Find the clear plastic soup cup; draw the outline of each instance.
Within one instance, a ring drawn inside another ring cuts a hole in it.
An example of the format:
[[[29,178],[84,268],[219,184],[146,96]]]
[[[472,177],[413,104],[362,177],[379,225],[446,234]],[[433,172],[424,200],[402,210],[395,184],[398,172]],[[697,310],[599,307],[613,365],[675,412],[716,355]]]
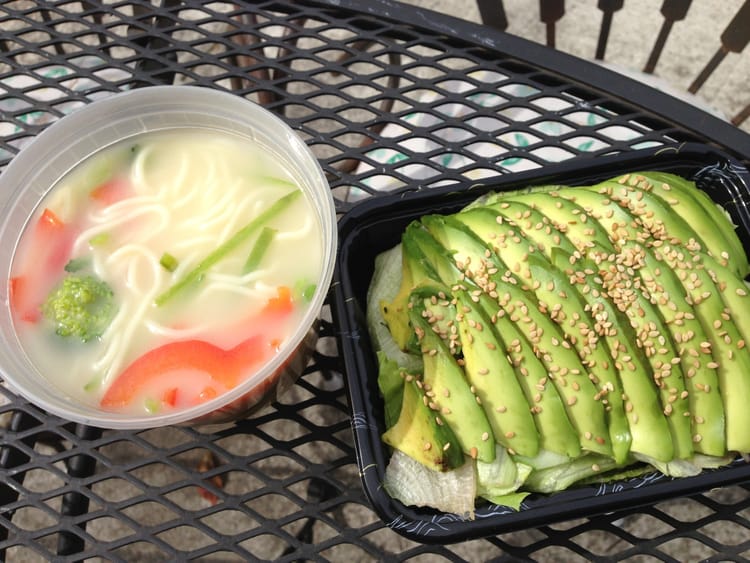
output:
[[[154,86],[121,93],[92,103],[61,119],[46,129],[18,154],[0,176],[0,270],[4,276],[0,289],[0,298],[3,304],[0,316],[0,375],[14,391],[49,412],[69,420],[103,428],[137,429],[185,423],[213,423],[239,418],[266,404],[302,373],[317,338],[317,320],[331,281],[337,244],[337,220],[332,196],[322,169],[311,151],[285,122],[259,105],[227,92],[192,86]],[[29,219],[44,196],[72,168],[95,152],[124,139],[143,133],[177,128],[204,128],[226,132],[254,140],[283,162],[305,194],[320,223],[323,265],[314,296],[302,321],[272,360],[238,386],[215,398],[187,409],[150,415],[136,415],[111,412],[84,404],[66,395],[32,365],[16,335],[9,305],[9,282],[12,262],[19,239]]]

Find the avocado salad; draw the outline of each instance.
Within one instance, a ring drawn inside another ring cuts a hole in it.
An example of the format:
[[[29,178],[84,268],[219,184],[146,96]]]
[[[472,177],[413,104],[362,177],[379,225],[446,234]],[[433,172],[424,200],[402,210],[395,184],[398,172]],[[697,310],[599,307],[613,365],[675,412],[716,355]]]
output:
[[[378,256],[368,294],[367,322],[378,358],[378,385],[384,401],[384,442],[392,452],[383,485],[389,494],[407,505],[425,506],[473,519],[475,503],[484,500],[518,509],[527,494],[553,493],[576,485],[616,480],[656,471],[671,477],[694,476],[706,468],[721,467],[750,452],[750,298],[748,257],[728,215],[691,181],[665,172],[640,172],[619,176],[595,185],[573,187],[554,185],[487,194],[451,215],[425,215],[406,226],[400,244]]]

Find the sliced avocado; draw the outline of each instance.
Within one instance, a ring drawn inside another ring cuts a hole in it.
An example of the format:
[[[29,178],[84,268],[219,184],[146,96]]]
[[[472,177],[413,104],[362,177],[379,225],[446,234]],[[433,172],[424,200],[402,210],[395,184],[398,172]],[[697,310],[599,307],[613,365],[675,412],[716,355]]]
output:
[[[447,339],[449,352],[454,345],[454,339],[459,338],[463,355],[460,361],[468,383],[478,402],[483,408],[492,427],[491,438],[515,452],[524,452],[528,455],[535,455],[539,448],[539,436],[525,396],[516,378],[514,368],[502,351],[507,347],[494,327],[491,318],[483,309],[480,298],[476,295],[480,291],[469,281],[462,282],[460,274],[445,249],[427,231],[420,229],[411,229],[408,234],[425,257],[430,260],[445,283],[452,286],[450,290],[457,312],[455,316],[455,330],[451,329]],[[438,303],[440,299],[432,299]]]
[[[611,360],[618,371],[623,390],[623,398],[631,435],[631,452],[640,456],[666,462],[674,459],[674,447],[669,425],[662,406],[657,387],[654,382],[651,366],[637,345],[635,332],[626,315],[607,299],[603,297],[605,292],[597,273],[597,266],[592,260],[582,259],[576,260],[560,248],[552,253],[553,264],[565,272],[587,300],[589,313],[595,318],[595,328],[599,337],[605,339],[611,352]]]
[[[679,343],[681,363],[686,382],[686,388],[693,436],[700,435],[702,439],[694,442],[694,451],[711,456],[724,456],[726,451],[725,436],[725,419],[723,402],[719,389],[719,377],[709,350],[705,345],[709,340],[703,325],[696,316],[692,305],[686,297],[685,289],[674,270],[663,267],[663,263],[657,260],[652,249],[648,249],[642,256],[639,273],[652,302],[658,306],[675,342]],[[691,388],[705,390],[701,392],[691,391]]]
[[[603,261],[614,255],[614,247],[604,227],[588,215],[586,209],[559,195],[570,188],[563,188],[557,191],[536,192],[497,202],[492,209],[511,218],[521,217],[537,226],[541,224],[543,228],[535,228],[526,232],[529,236],[541,239],[538,245],[561,271],[569,271],[571,281],[588,302],[588,311],[595,316],[598,337],[606,340],[624,392],[624,401],[631,432],[631,448],[633,452],[664,461],[669,461],[674,454],[674,444],[669,440],[670,430],[665,414],[657,412],[665,407],[673,395],[662,384],[664,405],[659,410],[659,391],[654,382],[654,363],[640,360],[646,356],[637,346],[636,334],[627,315],[605,299],[604,278],[597,276]],[[691,446],[689,421],[679,421],[673,424],[678,428],[683,455],[690,455],[683,450]],[[596,260],[586,260],[587,253],[600,250]],[[539,219],[538,212],[547,217],[547,221]],[[553,244],[547,239],[554,234]],[[666,434],[661,430],[667,424]]]
[[[606,199],[616,202],[618,207],[625,209],[629,212],[630,220],[638,219],[638,231],[644,236],[660,238],[668,236],[680,241],[684,244],[696,245],[704,251],[709,252],[710,248],[696,230],[703,216],[695,217],[690,217],[691,221],[674,211],[664,200],[646,188],[651,185],[645,181],[640,182],[641,188],[633,187],[626,182],[622,183],[607,181],[593,186],[589,186],[579,189],[597,193]],[[580,204],[586,206],[582,197],[575,199]],[[686,211],[690,208],[680,208],[681,213]],[[567,194],[573,190],[565,190]]]
[[[699,234],[716,260],[728,263],[729,267],[736,272],[739,277],[743,278],[750,274],[750,263],[736,230],[725,210],[713,201],[708,194],[698,188],[694,182],[673,174],[661,172],[639,172],[615,180],[648,190],[660,197],[692,226]]]
[[[414,337],[414,331],[410,325],[408,311],[409,298],[412,290],[417,284],[427,279],[436,280],[435,273],[425,269],[428,267],[413,256],[420,254],[412,248],[413,244],[408,237],[402,236],[402,258],[401,285],[397,294],[392,300],[380,302],[381,314],[388,327],[393,339],[402,350],[409,349]]]
[[[711,256],[700,255],[697,260],[694,256],[694,260],[705,268],[719,290],[723,301],[728,309],[735,312],[732,319],[744,342],[750,344],[750,315],[736,314],[737,312],[750,310],[750,287],[748,283],[736,276],[725,268]]]
[[[498,346],[493,355],[508,361],[526,398],[526,404],[512,408],[525,408],[532,414],[539,437],[539,447],[557,453],[570,457],[577,457],[581,451],[578,434],[568,418],[565,408],[555,385],[550,383],[546,368],[535,354],[534,348],[524,336],[517,323],[513,322],[508,315],[498,313],[497,301],[484,292],[480,292],[476,303],[483,312],[483,316],[490,321],[503,347]],[[451,264],[449,268],[440,268],[448,279],[444,279],[445,283],[459,284],[465,287],[469,285],[474,289],[479,289],[469,281],[461,279],[462,275],[450,258],[446,255]],[[512,411],[506,400],[496,407],[502,414]],[[520,453],[520,449],[508,443],[510,448]],[[480,207],[477,212],[489,211]]]
[[[466,289],[456,289],[453,294],[457,300],[456,306],[458,310],[456,321],[462,344],[464,369],[468,381],[473,388],[483,407],[491,424],[497,442],[512,451],[522,455],[535,456],[539,449],[539,435],[525,396],[517,380],[513,366],[502,353],[506,346],[493,324],[489,316],[485,314],[481,306],[474,302]]]
[[[589,377],[577,354],[568,344],[558,326],[540,310],[533,292],[524,287],[524,283],[511,272],[493,250],[454,217],[429,216],[421,218],[436,239],[452,253],[460,270],[498,303],[498,314],[508,315],[519,327],[546,367],[548,374],[563,400],[569,419],[576,429],[583,449],[607,455],[612,455],[611,443],[606,422],[605,408],[597,394],[597,389]]]
[[[727,450],[745,453],[750,452],[750,410],[747,406],[750,401],[750,380],[747,376],[750,371],[750,350],[743,335],[737,327],[736,322],[747,309],[732,312],[727,308],[723,298],[721,277],[713,270],[713,275],[702,263],[694,261],[688,250],[681,246],[661,245],[656,251],[657,258],[663,261],[665,266],[674,269],[681,281],[707,336],[706,346],[713,356],[712,366],[717,369],[720,390],[724,406]],[[691,382],[691,391],[708,393],[712,390]],[[702,434],[696,434],[693,439],[697,441],[702,440]]]
[[[467,382],[463,370],[451,353],[447,345],[433,330],[427,319],[422,314],[426,307],[425,300],[429,302],[443,292],[442,288],[431,286],[419,286],[413,290],[410,302],[409,315],[421,348],[424,367],[422,380],[423,388],[428,405],[433,411],[437,423],[449,425],[457,437],[463,452],[475,459],[491,462],[495,455],[495,441],[491,425],[474,392]]]
[[[572,458],[581,455],[581,447],[577,432],[569,418],[562,400],[555,385],[550,382],[545,365],[535,354],[533,347],[524,336],[517,323],[511,320],[509,315],[494,315],[495,328],[504,338],[507,343],[504,351],[516,371],[517,378],[526,396],[528,407],[533,416],[540,438],[540,448],[549,451]],[[492,305],[496,310],[497,306],[493,301]]]
[[[494,438],[514,451],[526,433],[538,431],[541,446],[567,456],[574,457],[580,454],[580,443],[577,431],[573,428],[554,384],[550,384],[546,368],[537,357],[533,348],[525,339],[518,325],[506,315],[500,314],[495,300],[481,291],[477,294],[477,287],[460,272],[446,249],[426,231],[411,229],[410,235],[430,256],[444,283],[451,285],[453,290],[466,291],[478,300],[471,299],[470,309],[482,310],[485,320],[483,326],[494,326],[497,343],[489,342],[498,348],[492,352],[499,360],[508,361],[508,367],[513,371],[527,401],[519,404],[515,390],[506,397],[502,395],[504,387],[499,385],[492,393],[504,399],[491,401],[487,396],[483,402],[489,418],[498,417],[495,425],[504,426],[503,419],[509,416],[518,418],[512,425],[518,428],[518,420],[525,420],[527,411],[533,415],[536,428],[529,428],[521,434],[510,428],[500,432],[500,436]],[[512,382],[507,382],[512,389]]]
[[[437,423],[435,414],[424,401],[425,393],[419,376],[401,371],[395,362],[389,360],[381,355],[379,381],[390,379],[393,384],[401,386],[400,410],[397,418],[382,436],[384,442],[397,449],[431,469],[438,471],[444,471],[460,467],[465,461],[461,446],[451,428],[446,424],[441,425]],[[386,405],[394,402],[397,397],[385,396]]]
[[[382,303],[391,301],[398,291],[401,285],[401,276],[403,259],[402,254],[402,246],[400,243],[389,249],[379,254],[375,260],[373,276],[369,285],[367,294],[366,323],[375,352],[382,352],[397,363],[403,369],[421,371],[421,355],[404,352],[396,343],[382,315]],[[398,386],[403,386],[401,381]],[[401,401],[399,396],[398,405]]]
[[[547,217],[536,221],[535,226],[541,223],[544,229],[537,229],[527,234],[538,235],[540,231],[553,237],[554,247],[545,245],[540,248],[548,254],[552,248],[558,248],[575,256],[586,252],[593,244],[603,248],[611,243],[608,233],[595,221],[590,221],[587,213],[581,206],[568,199],[560,197],[560,189],[570,189],[559,186],[557,190],[546,192],[535,192],[527,194],[521,199],[510,198],[492,206],[493,209],[511,219],[520,215],[524,217]]]
[[[610,437],[615,459],[620,464],[627,460],[630,447],[631,437],[624,406],[622,387],[606,341],[598,336],[594,328],[595,321],[591,316],[586,301],[579,291],[557,267],[552,265],[547,255],[551,249],[560,247],[575,251],[571,242],[552,227],[548,218],[532,208],[524,206],[514,212],[520,224],[491,209],[479,208],[456,214],[455,218],[462,222],[483,240],[489,241],[495,252],[502,255],[506,262],[520,266],[518,274],[527,279],[538,300],[539,304],[559,327],[578,354],[589,375],[594,381],[606,411]]]
[[[529,256],[528,263],[530,277],[539,283],[537,294],[541,301],[553,312],[552,317],[562,329],[577,352],[598,390],[597,394],[605,408],[614,458],[617,463],[625,463],[628,459],[632,438],[626,415],[624,393],[616,363],[611,361],[612,355],[606,338],[600,338],[596,325],[596,320],[591,314],[591,308],[578,287],[574,286],[565,275],[547,260],[537,254]],[[566,308],[573,312],[568,316]]]
[[[639,346],[652,367],[654,380],[657,385],[673,438],[675,458],[686,459],[693,456],[693,438],[690,415],[690,404],[679,350],[670,336],[671,332],[661,312],[659,303],[652,303],[638,271],[642,263],[644,253],[648,252],[646,246],[656,235],[625,207],[618,202],[607,188],[569,188],[558,191],[560,197],[571,200],[584,209],[589,217],[588,223],[599,223],[613,242],[588,249],[588,256],[597,261],[599,274],[604,282],[607,296],[628,318],[635,331]],[[671,225],[670,218],[655,220],[661,225]]]
[[[657,307],[676,342],[685,343],[680,352],[683,375],[689,374],[714,392],[697,397],[690,393],[686,383],[685,390],[679,390],[680,397],[687,390],[687,404],[691,417],[692,435],[706,432],[706,442],[692,443],[695,451],[717,456],[724,446],[723,433],[724,418],[715,384],[717,374],[709,366],[710,362],[695,363],[693,346],[700,346],[702,330],[700,323],[690,317],[692,308],[683,298],[681,305],[678,298],[668,299],[668,295],[683,295],[682,286],[671,271],[653,264],[653,250],[647,247],[638,274],[645,285],[649,300]],[[541,207],[555,210],[559,221],[568,227],[568,236],[575,237],[578,242],[577,247],[584,252],[592,250],[592,244],[586,242],[591,235],[598,241],[608,240],[611,244],[597,244],[600,253],[615,256],[615,247],[611,242],[613,237],[619,240],[643,240],[643,235],[638,232],[639,223],[625,208],[610,201],[597,202],[600,196],[568,188],[552,194],[540,194],[533,199]],[[578,201],[584,201],[593,209],[599,209],[600,220],[593,220],[580,205],[572,202],[573,197]],[[655,290],[660,289],[663,294],[659,299],[655,299]],[[672,405],[684,411],[685,403],[681,398],[682,404]],[[660,284],[653,283],[655,273],[659,274]],[[687,438],[683,430],[683,446]],[[560,195],[568,195],[571,201]],[[608,226],[608,231],[602,223]]]

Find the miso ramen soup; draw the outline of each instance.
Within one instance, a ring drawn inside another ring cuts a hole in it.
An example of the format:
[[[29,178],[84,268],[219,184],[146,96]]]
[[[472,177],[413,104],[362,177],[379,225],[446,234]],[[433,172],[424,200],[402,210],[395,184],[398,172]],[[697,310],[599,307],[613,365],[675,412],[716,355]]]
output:
[[[27,224],[14,258],[10,283],[10,303],[18,338],[33,364],[52,384],[79,401],[108,410],[141,414],[183,409],[211,399],[238,385],[274,356],[304,315],[321,273],[324,252],[320,222],[305,194],[276,159],[253,141],[226,133],[199,129],[173,129],[134,137],[102,150],[73,169],[47,195]]]

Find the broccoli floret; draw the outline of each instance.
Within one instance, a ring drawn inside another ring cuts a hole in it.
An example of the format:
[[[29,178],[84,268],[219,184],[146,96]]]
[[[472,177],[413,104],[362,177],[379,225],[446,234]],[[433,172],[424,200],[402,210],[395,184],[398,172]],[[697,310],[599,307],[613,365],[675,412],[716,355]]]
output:
[[[42,307],[42,312],[45,317],[54,323],[58,335],[65,337],[74,336],[85,342],[101,336],[111,322],[116,311],[113,291],[107,283],[92,275],[83,276],[72,274],[64,278],[62,282],[48,297]]]

